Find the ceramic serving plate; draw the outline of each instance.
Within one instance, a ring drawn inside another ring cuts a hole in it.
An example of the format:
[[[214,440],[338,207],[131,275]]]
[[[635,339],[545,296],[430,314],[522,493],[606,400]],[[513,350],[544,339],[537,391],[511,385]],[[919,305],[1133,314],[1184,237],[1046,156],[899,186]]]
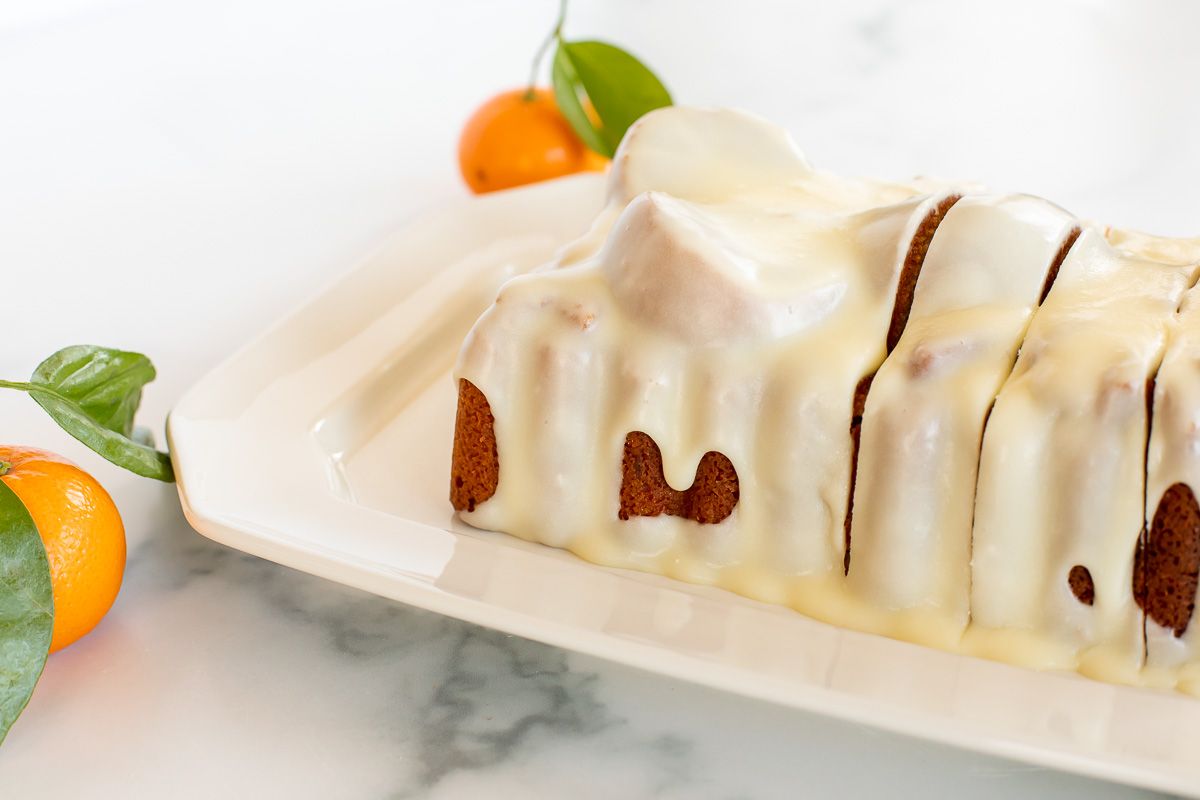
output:
[[[839,629],[726,592],[590,564],[561,551],[470,528],[454,520],[447,500],[449,460],[456,392],[448,373],[464,334],[506,277],[544,261],[560,244],[584,231],[602,202],[602,178],[582,176],[463,202],[426,215],[403,229],[365,263],[204,378],[170,414],[169,433],[186,517],[200,533],[234,548],[393,599],[500,630],[697,683],[911,735],[1070,771],[1200,797],[1200,702],[1172,694],[1102,684],[1070,674],[1037,672]]]

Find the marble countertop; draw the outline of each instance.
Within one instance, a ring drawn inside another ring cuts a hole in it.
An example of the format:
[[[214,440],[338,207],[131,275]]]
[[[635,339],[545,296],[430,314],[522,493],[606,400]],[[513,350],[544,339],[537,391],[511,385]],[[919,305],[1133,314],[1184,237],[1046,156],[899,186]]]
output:
[[[131,554],[121,597],[98,631],[50,660],[34,699],[0,751],[0,788],[12,797],[767,798],[860,796],[1129,797],[1133,790],[936,746],[667,680],[404,607],[222,548],[188,529],[173,488],[135,478],[105,464],[58,431],[26,398],[1,396],[0,441],[41,445],[76,458],[104,482],[123,510]],[[486,95],[524,79],[529,58],[554,13],[554,0],[484,0],[403,4],[380,0],[33,0],[0,5],[0,260],[3,292],[0,376],[19,379],[53,349],[80,341],[111,344],[150,353],[161,375],[146,395],[142,420],[159,427],[173,403],[203,372],[351,265],[414,211],[462,193],[452,155],[463,116]],[[567,34],[618,40],[656,66],[681,102],[747,107],[790,125],[817,165],[878,176],[947,175],[1043,194],[1084,216],[1163,233],[1200,234],[1200,111],[1190,79],[1200,73],[1200,7],[1186,2],[1014,2],[1000,5],[872,0],[856,4],[725,3],[678,0],[577,0]]]

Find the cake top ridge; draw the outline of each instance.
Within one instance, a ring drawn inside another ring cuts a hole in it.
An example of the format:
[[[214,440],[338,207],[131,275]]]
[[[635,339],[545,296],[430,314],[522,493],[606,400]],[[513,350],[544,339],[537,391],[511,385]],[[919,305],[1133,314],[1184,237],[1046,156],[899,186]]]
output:
[[[673,106],[648,113],[631,126],[614,157],[607,181],[606,205],[588,233],[563,249],[553,266],[568,266],[594,256],[600,250],[621,213],[639,196],[654,191],[679,200],[721,209],[753,210],[767,218],[804,213],[846,214],[897,204],[918,196],[947,191],[948,186],[928,179],[899,183],[836,175],[812,168],[788,131],[747,112]]]
[[[555,267],[575,266],[600,273],[622,312],[631,320],[676,341],[702,347],[782,340],[819,327],[867,305],[890,305],[908,231],[905,227],[933,191],[945,195],[945,187],[930,184],[910,185],[841,177],[814,170],[786,131],[752,115],[736,111],[673,107],[649,113],[631,128],[615,158],[608,185],[608,204],[591,231],[562,255]]]
[[[608,202],[623,206],[644,192],[654,190],[701,202],[719,202],[741,193],[807,179],[815,172],[787,131],[749,113],[722,109],[707,109],[671,106],[645,115],[629,128],[614,158],[608,184]]]
[[[659,192],[648,192],[637,196],[620,216],[597,261],[619,306],[631,317],[682,340],[701,346],[785,338],[821,325],[849,293],[861,258],[852,223],[841,217],[795,213],[761,215],[744,206],[707,206],[684,201]]]
[[[1110,226],[1104,228],[1104,235],[1110,244],[1117,249],[1130,253],[1143,259],[1179,266],[1200,264],[1200,237],[1186,237],[1178,238],[1155,235],[1139,231],[1115,228]]]
[[[948,311],[1010,303],[1019,306],[1036,305],[1037,294],[1030,296],[1030,287],[1042,286],[1048,264],[1044,257],[1046,251],[1054,252],[1076,223],[1070,214],[1052,203],[1030,195],[983,195],[967,195],[951,209],[930,246],[922,281],[918,282],[911,312],[912,320]],[[953,273],[944,277],[936,274],[944,270]]]
[[[645,191],[660,191],[695,202],[708,203],[751,200],[768,208],[774,198],[793,208],[801,201],[812,210],[830,210],[858,206],[885,205],[935,189],[933,182],[898,183],[833,175],[813,168],[787,130],[745,111],[672,106],[648,113],[630,128],[615,157],[608,184],[608,202],[623,206]]]

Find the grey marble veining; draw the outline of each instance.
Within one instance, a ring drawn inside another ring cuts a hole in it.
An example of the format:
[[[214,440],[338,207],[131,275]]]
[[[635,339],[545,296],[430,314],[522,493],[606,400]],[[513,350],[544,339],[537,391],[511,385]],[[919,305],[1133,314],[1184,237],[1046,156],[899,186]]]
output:
[[[922,778],[893,796],[918,796],[968,785],[975,797],[1000,797],[1034,789],[1064,797],[1127,797],[1130,791],[990,758],[948,755],[943,748],[679,683],[462,623],[339,586],[233,551],[197,536],[177,517],[134,550],[119,612],[122,630],[103,632],[52,661],[43,687],[29,711],[38,722],[23,728],[0,753],[0,776],[32,787],[46,763],[37,757],[61,731],[47,722],[57,696],[89,669],[103,663],[124,673],[122,698],[133,707],[159,708],[144,733],[96,744],[129,773],[127,787],[142,795],[171,786],[174,796],[202,797],[252,778],[236,752],[248,748],[253,763],[286,765],[270,780],[271,796],[428,798],[599,798],[622,797],[713,800],[793,798],[800,788],[816,797],[878,791],[891,773]],[[139,776],[139,764],[172,759],[179,740],[155,734],[167,709],[187,736],[204,738],[207,768],[188,775],[187,782]],[[182,650],[154,646],[184,608],[215,623],[170,635],[194,637]],[[89,719],[109,705],[105,697],[88,694],[58,712]],[[176,682],[172,673],[193,654],[202,654],[191,666],[201,685],[224,688],[220,696],[197,692],[197,681]],[[358,750],[351,760],[331,739],[344,737]]]

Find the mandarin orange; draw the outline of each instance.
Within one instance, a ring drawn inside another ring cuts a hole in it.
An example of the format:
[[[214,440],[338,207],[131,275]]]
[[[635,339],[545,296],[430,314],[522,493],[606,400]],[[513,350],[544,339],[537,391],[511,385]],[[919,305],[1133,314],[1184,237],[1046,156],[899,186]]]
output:
[[[110,496],[94,478],[67,460],[50,452],[28,447],[0,446],[0,477],[25,505],[37,528],[44,544],[50,568],[55,616],[50,652],[56,652],[90,632],[113,605],[121,585],[126,557],[126,544],[122,520]]]
[[[458,151],[460,169],[467,184],[477,194],[526,184],[588,170],[602,170],[609,160],[589,151],[557,107],[551,89],[538,88],[533,90],[519,89],[504,92],[485,102],[468,120],[460,137]]]

